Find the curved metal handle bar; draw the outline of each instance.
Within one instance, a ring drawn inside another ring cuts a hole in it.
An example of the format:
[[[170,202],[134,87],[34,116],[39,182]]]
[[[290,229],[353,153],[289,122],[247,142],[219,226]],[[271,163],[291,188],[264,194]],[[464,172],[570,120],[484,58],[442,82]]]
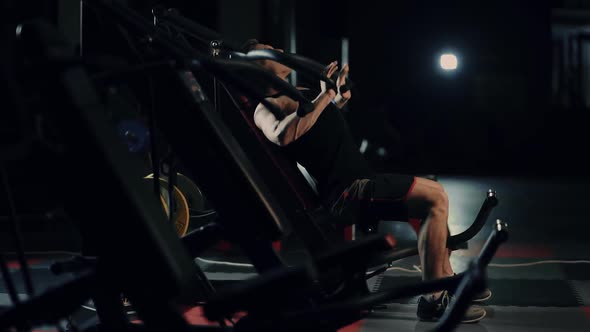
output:
[[[483,266],[487,266],[491,261],[497,249],[496,247],[494,250],[484,250],[488,247],[495,247],[502,243],[506,242],[508,239],[508,225],[504,222],[497,218],[496,224],[492,233],[488,238],[477,260],[478,263]]]
[[[226,50],[234,57],[251,60],[271,60],[276,61],[305,74],[315,79],[325,81],[330,88],[336,89],[336,83],[326,76],[326,66],[319,63],[307,57],[292,53],[285,53],[272,50],[255,50],[251,51],[246,54],[239,52],[239,47],[235,42],[224,39],[219,33],[182,16],[176,9],[170,8],[154,7],[152,10],[153,15],[158,19],[174,25],[179,28],[184,32],[193,36],[199,40],[214,41],[221,41],[220,48]]]
[[[252,61],[257,60],[270,60],[275,61],[318,80],[325,81],[330,88],[337,89],[335,82],[328,78],[325,71],[326,67],[311,59],[298,55],[276,51],[276,50],[265,49],[263,50],[253,50],[247,53],[233,52],[229,52],[229,55],[233,58],[238,58]]]
[[[219,59],[214,59],[210,61],[213,66],[213,63],[216,71],[221,66],[231,70],[241,70],[248,71],[253,74],[255,74],[272,84],[276,89],[284,92],[289,97],[297,101],[305,103],[311,103],[311,101],[304,96],[297,88],[280,78],[273,73],[256,64],[246,61]],[[209,65],[205,65],[206,68]],[[227,82],[231,84],[233,82]]]
[[[213,41],[213,40],[222,41],[222,48],[238,55],[244,55],[244,53],[240,53],[240,47],[235,42],[225,40],[219,33],[204,26],[183,16],[174,8],[165,8],[156,6],[152,10],[154,16],[163,21],[174,24],[180,27],[183,31],[193,35],[198,38]],[[248,57],[252,60],[268,59],[283,63],[283,59],[293,65],[298,67],[298,70],[309,70],[315,73],[322,73],[326,68],[326,66],[306,57],[292,53],[283,53],[271,50],[253,50],[248,53]],[[277,56],[266,54],[266,52],[257,52],[260,51],[269,51],[282,54]],[[300,64],[305,67],[299,67]]]
[[[488,190],[486,198],[480,210],[473,223],[464,231],[458,234],[449,237],[447,241],[447,247],[452,249],[457,247],[461,244],[467,242],[480,232],[488,219],[492,209],[498,204],[498,199],[494,190]],[[377,257],[378,262],[390,262],[411,256],[418,255],[418,249],[416,247],[393,251],[389,254],[380,256]]]
[[[458,234],[450,236],[447,241],[447,247],[453,249],[470,240],[481,231],[489,217],[493,208],[498,205],[498,199],[494,190],[490,189],[487,192],[486,197],[473,223],[464,231]],[[417,248],[408,248],[397,252],[395,251],[391,253],[391,261],[419,254]],[[386,256],[383,256],[382,259],[386,259]]]
[[[304,56],[298,54],[292,53],[282,53],[289,57],[291,57],[294,61],[299,62],[308,67],[312,70],[319,72],[322,72],[326,70],[326,65],[324,65],[314,60]]]
[[[498,204],[498,199],[494,190],[488,190],[486,198],[479,212],[474,221],[469,228],[462,232],[458,234],[452,236],[448,239],[447,243],[447,247],[454,248],[461,244],[466,242],[471,239],[480,232],[483,227],[488,219],[492,209]]]
[[[297,54],[281,52],[276,50],[268,49],[261,49],[259,50],[252,50],[245,54],[242,53],[244,57],[250,60],[273,60],[284,64],[298,70],[304,71],[316,76],[316,78],[326,78],[321,74],[326,68],[325,66],[313,60]]]
[[[313,111],[314,106],[311,101],[301,94],[302,93],[290,84],[281,79],[273,73],[257,65],[248,62],[211,58],[205,58],[190,62],[196,66],[201,67],[221,80],[233,86],[253,100],[262,104],[266,107],[279,119],[285,116],[279,108],[265,99],[266,97],[258,91],[243,77],[234,73],[233,70],[239,69],[251,71],[271,83],[280,90],[284,91],[286,95],[295,100],[300,102],[298,114],[303,116]]]

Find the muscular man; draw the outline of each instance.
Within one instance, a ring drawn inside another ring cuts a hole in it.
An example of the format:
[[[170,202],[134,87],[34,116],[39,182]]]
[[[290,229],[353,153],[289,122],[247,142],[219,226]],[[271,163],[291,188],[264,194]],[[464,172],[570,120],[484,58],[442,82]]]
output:
[[[454,275],[449,258],[450,252],[447,248],[449,205],[447,194],[440,183],[430,180],[409,175],[388,173],[376,173],[371,169],[356,145],[349,130],[347,123],[340,110],[352,96],[347,86],[348,65],[344,65],[339,72],[336,82],[337,90],[327,88],[325,83],[321,82],[319,92],[299,87],[300,91],[313,101],[313,111],[304,116],[298,116],[299,103],[269,87],[267,100],[277,106],[283,112],[278,116],[261,104],[257,106],[254,115],[255,124],[271,142],[282,147],[285,153],[304,167],[316,179],[321,200],[334,214],[351,216],[359,220],[373,218],[393,220],[406,220],[412,217],[426,218],[418,237],[418,246],[423,272],[423,280],[431,280]],[[424,320],[436,320],[442,316],[452,297],[447,290],[421,296],[418,303],[417,316]],[[274,61],[262,60],[259,64],[286,80],[292,69]],[[477,322],[487,314],[482,307],[472,305],[465,314],[463,322]],[[262,44],[255,40],[249,40],[242,51],[258,49],[275,49],[269,45]],[[338,71],[338,63],[333,62],[327,67],[328,78]],[[490,292],[486,290],[473,300],[489,299]],[[418,211],[423,211],[425,204],[428,208],[426,216],[417,216]]]

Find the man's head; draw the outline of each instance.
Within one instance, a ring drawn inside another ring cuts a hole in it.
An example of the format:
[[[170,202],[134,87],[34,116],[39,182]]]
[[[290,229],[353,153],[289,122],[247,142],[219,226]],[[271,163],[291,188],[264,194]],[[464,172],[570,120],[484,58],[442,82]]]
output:
[[[291,73],[292,69],[286,66],[271,60],[259,60],[258,63],[265,68],[273,72],[278,76],[284,79]],[[276,49],[270,45],[260,43],[257,39],[248,39],[243,45],[241,50],[243,53],[247,53],[253,50],[269,49],[278,51],[283,53],[283,49]]]

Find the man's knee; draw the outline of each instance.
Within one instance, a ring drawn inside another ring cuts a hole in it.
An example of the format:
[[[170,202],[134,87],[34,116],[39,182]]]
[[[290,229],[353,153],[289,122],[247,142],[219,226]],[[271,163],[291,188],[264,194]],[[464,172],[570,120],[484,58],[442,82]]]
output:
[[[444,186],[441,183],[434,181],[433,182],[438,190],[443,192],[446,193]]]
[[[437,206],[436,207],[448,209],[449,203],[448,195],[441,186],[442,190],[436,191],[436,192],[433,196],[433,206]]]
[[[432,194],[431,203],[432,203],[431,210],[431,214],[437,214],[444,215],[448,214],[449,202],[447,193],[444,190],[440,191],[436,190],[438,191],[433,191],[434,193]]]
[[[418,218],[424,220],[429,216],[434,214],[443,215],[448,213],[449,201],[447,193],[443,190],[430,190],[428,196],[422,198],[418,198],[410,199],[407,202],[408,210],[410,218]]]
[[[443,185],[439,182],[428,179],[424,179],[421,181],[423,181],[430,187],[431,187],[436,190],[439,191],[445,192],[445,189]]]

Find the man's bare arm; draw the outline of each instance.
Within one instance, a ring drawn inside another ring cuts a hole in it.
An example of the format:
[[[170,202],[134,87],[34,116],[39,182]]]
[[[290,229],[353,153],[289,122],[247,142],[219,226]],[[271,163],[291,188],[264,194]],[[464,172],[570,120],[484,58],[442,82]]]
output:
[[[254,120],[256,125],[270,141],[280,146],[288,145],[303,135],[312,128],[323,111],[333,98],[335,94],[333,90],[329,90],[321,94],[313,102],[314,110],[304,117],[297,116],[296,111],[299,103],[285,96],[267,99],[274,103],[287,115],[281,120],[277,119],[274,114],[267,109],[264,105],[260,104],[257,107],[254,114]]]

